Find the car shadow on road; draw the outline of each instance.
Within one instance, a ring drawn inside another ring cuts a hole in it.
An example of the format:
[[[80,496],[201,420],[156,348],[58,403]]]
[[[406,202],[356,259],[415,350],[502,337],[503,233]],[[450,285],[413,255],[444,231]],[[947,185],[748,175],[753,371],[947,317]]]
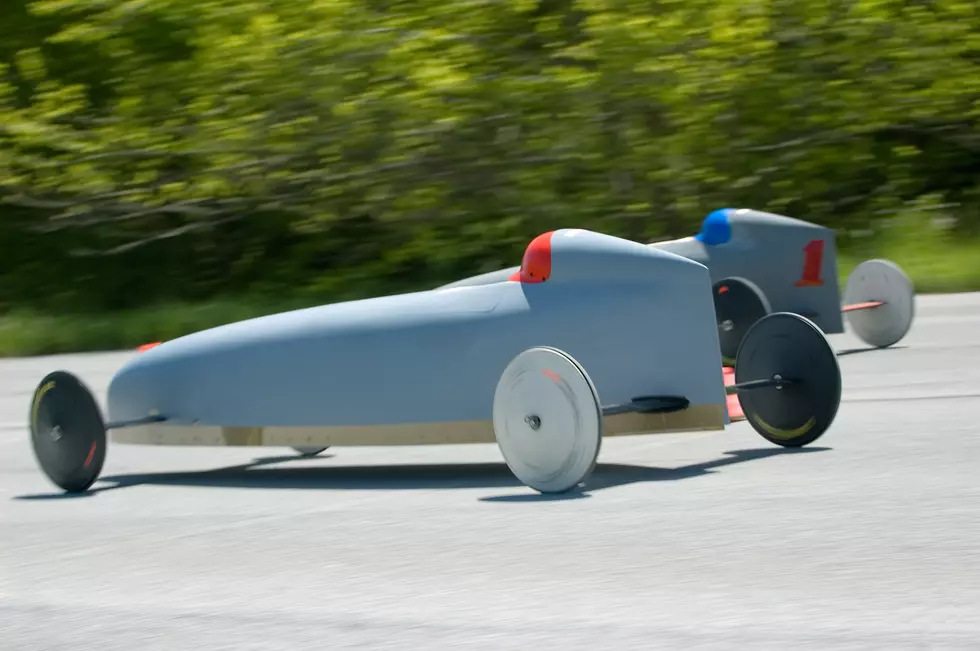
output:
[[[639,483],[682,480],[712,474],[718,469],[726,466],[774,457],[807,454],[831,450],[832,448],[815,446],[804,448],[765,448],[731,451],[725,452],[723,457],[704,462],[671,468],[625,464],[598,464],[592,475],[581,489],[563,494],[541,494],[527,489],[527,493],[501,495],[480,498],[480,501],[498,503],[551,501],[583,498],[604,489]],[[518,486],[522,485],[515,479],[511,485]]]
[[[487,463],[296,467],[293,462],[306,460],[291,455],[259,458],[246,464],[201,471],[112,475],[102,477],[97,484],[84,493],[71,494],[57,493],[15,496],[16,500],[52,500],[90,497],[109,491],[140,486],[164,486],[298,490],[426,490],[472,488],[524,488],[529,492],[480,498],[484,502],[517,502],[580,499],[600,490],[634,483],[681,480],[705,475],[725,466],[777,456],[812,453],[831,449],[822,446],[796,449],[769,448],[729,451],[720,459],[673,468],[667,468],[615,463],[599,463],[582,489],[560,494],[543,495],[523,486],[504,463]]]
[[[905,345],[895,345],[883,348],[880,348],[872,346],[853,348],[844,349],[836,352],[837,356],[840,357],[863,353],[868,353],[877,351],[882,352],[886,351],[907,349],[909,347]]]

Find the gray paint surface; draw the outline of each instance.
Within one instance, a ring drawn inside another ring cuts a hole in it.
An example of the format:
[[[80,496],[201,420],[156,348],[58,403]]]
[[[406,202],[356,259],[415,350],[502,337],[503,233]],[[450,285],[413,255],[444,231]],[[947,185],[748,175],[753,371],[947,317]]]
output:
[[[773,311],[787,311],[806,315],[828,334],[838,334],[844,332],[837,267],[836,239],[833,231],[824,227],[786,216],[742,208],[731,215],[732,236],[729,242],[720,245],[706,246],[692,236],[664,242],[653,243],[646,246],[695,260],[709,268],[712,284],[728,277],[748,278],[766,295]],[[797,286],[796,282],[802,278],[805,254],[804,247],[814,240],[823,240],[824,245],[820,268],[821,286]],[[504,281],[521,267],[516,266],[467,278],[443,286],[439,289],[489,284]]]
[[[975,418],[980,406],[980,295],[920,296],[917,320],[906,340],[892,349],[841,356],[845,397],[836,424],[812,451],[793,454],[768,446],[744,421],[721,433],[611,439],[604,443],[594,491],[579,500],[536,497],[509,474],[494,445],[342,449],[312,460],[275,460],[278,450],[111,447],[104,472],[123,487],[76,498],[45,498],[58,492],[38,472],[25,437],[26,406],[36,382],[51,368],[64,366],[88,378],[102,401],[112,372],[135,353],[0,360],[0,647],[7,651],[104,651],[378,649],[595,651],[601,649],[863,650],[976,649],[980,634],[980,437]],[[830,338],[841,352],[861,346],[850,334]]]
[[[462,279],[442,286],[436,289],[452,289],[460,287],[466,287],[477,286],[507,281],[512,275],[520,270],[520,265],[515,266]]]
[[[586,231],[564,230],[554,233],[552,277],[540,284],[506,283],[392,296],[325,306],[231,324],[164,343],[123,366],[109,386],[108,420],[139,419],[155,411],[176,424],[239,426],[338,426],[491,420],[494,389],[505,367],[517,354],[533,346],[554,346],[572,355],[592,378],[603,404],[618,404],[643,395],[683,395],[696,405],[724,404],[723,381],[707,269],[692,261],[622,239]]]
[[[734,212],[729,219],[732,227],[731,241],[720,245],[706,246],[692,237],[668,242],[653,243],[649,246],[690,258],[708,266],[713,283],[729,277],[749,278],[763,292],[774,312],[788,311],[806,315],[826,333],[836,334],[844,331],[837,274],[836,243],[834,232],[827,228],[789,217],[758,211],[743,209]],[[802,277],[805,255],[804,249],[811,241],[824,241],[820,277],[823,282],[821,286],[796,286]]]

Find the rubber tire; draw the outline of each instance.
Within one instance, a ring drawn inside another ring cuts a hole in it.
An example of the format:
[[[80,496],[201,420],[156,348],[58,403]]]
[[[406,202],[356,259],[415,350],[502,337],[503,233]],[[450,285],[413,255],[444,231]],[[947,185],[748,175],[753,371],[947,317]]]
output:
[[[53,483],[68,493],[82,493],[96,481],[104,465],[107,447],[106,428],[100,409],[91,391],[73,374],[63,371],[56,371],[47,375],[38,385],[33,395],[29,417],[32,446],[36,460],[44,473]],[[54,440],[54,428],[59,428],[60,439]]]
[[[802,447],[820,438],[834,422],[840,405],[842,390],[842,379],[837,355],[822,330],[806,317],[787,312],[778,312],[759,320],[747,333],[739,350],[735,371],[736,383],[772,378],[776,374],[795,382],[789,386],[752,389],[739,392],[739,400],[746,418],[754,429],[769,442],[785,447]]]
[[[766,297],[759,287],[747,279],[738,277],[729,277],[716,282],[712,288],[723,366],[734,366],[741,343],[750,328],[759,320],[771,313],[771,307]],[[725,324],[728,320],[732,324],[730,330],[724,330]]]

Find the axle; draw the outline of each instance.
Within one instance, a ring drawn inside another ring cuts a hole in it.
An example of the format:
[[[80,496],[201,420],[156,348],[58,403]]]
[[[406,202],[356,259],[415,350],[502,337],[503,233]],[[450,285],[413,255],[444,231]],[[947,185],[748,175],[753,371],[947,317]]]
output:
[[[158,422],[162,422],[166,420],[165,416],[154,415],[143,418],[105,423],[106,430],[119,429]]]
[[[780,374],[776,374],[771,378],[744,382],[726,386],[726,394],[731,394],[739,392],[739,391],[773,387],[779,388],[793,384],[793,380],[784,379]]]

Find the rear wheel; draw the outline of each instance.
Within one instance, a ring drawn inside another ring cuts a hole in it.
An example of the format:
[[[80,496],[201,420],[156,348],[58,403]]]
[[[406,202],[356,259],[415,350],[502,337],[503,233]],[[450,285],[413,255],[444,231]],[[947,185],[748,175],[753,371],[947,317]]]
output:
[[[584,369],[570,356],[554,348],[536,347],[521,352],[509,363],[498,382],[493,401],[493,423],[497,442],[506,463],[515,476],[526,485],[542,493],[559,493],[571,490],[586,480],[595,466],[601,445],[603,417],[596,389]]]
[[[747,389],[739,392],[739,401],[746,418],[755,430],[768,441],[784,447],[800,447],[816,441],[834,422],[841,400],[842,382],[837,356],[823,332],[811,321],[797,314],[783,312],[772,314],[758,321],[748,332],[739,351],[735,371],[736,384],[753,381],[779,379],[788,381],[789,385]]]
[[[868,345],[881,348],[893,345],[902,339],[910,329],[914,316],[914,289],[911,280],[898,265],[886,260],[872,259],[859,264],[849,275],[845,288],[844,301],[846,306],[859,306],[870,303],[882,303],[877,305],[848,310],[846,314],[848,323],[856,335]]]

